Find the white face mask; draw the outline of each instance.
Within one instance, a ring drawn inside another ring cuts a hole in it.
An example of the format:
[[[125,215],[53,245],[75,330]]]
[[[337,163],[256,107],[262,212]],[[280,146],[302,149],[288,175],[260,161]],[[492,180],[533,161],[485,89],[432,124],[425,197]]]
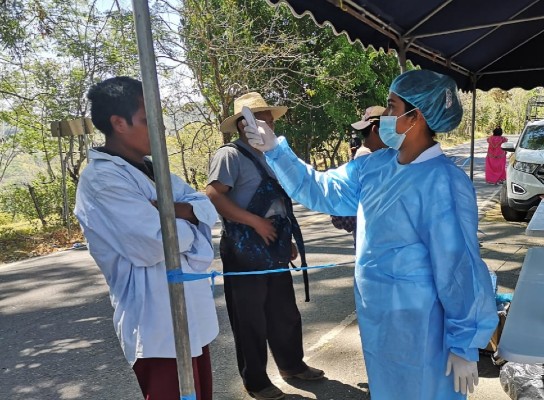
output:
[[[379,136],[385,144],[391,148],[398,150],[401,146],[403,142],[406,137],[406,133],[412,129],[414,125],[409,128],[403,133],[397,133],[396,128],[397,119],[409,113],[418,108],[416,108],[398,116],[380,116]]]

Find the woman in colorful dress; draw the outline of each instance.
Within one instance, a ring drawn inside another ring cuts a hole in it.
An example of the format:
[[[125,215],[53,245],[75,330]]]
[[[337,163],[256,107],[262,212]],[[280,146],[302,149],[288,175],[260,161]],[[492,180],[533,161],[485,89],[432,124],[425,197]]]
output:
[[[509,140],[502,136],[503,132],[501,128],[499,126],[493,130],[493,134],[487,140],[488,144],[489,144],[486,158],[485,175],[487,184],[501,184],[506,178],[506,151],[501,148],[502,143],[506,142]]]

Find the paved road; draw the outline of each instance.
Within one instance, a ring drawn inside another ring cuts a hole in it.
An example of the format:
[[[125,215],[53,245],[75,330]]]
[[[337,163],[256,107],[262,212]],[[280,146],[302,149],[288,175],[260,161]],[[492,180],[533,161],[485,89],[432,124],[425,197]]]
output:
[[[0,360],[0,393],[11,400],[106,399],[138,399],[140,395],[136,381],[120,350],[111,322],[112,311],[103,279],[86,250],[72,250],[17,263],[0,265],[0,343],[3,351]],[[338,264],[336,268],[315,270],[310,273],[312,302],[304,303],[302,279],[299,273],[293,274],[303,320],[306,362],[326,370],[328,381],[291,385],[281,381],[272,361],[269,368],[271,379],[288,394],[287,399],[310,399],[331,400],[368,399],[367,381],[355,316],[352,289],[353,250],[351,236],[332,227],[328,217],[297,206],[297,213],[305,235],[309,265]],[[481,225],[487,263],[499,273],[499,282],[506,290],[512,290],[527,245],[523,236],[523,224],[493,223]],[[236,370],[232,339],[223,298],[222,279],[217,279],[215,293],[221,333],[211,347],[216,400],[250,399],[244,392]],[[483,359],[481,366],[482,382],[470,400],[508,400],[498,383],[498,370]],[[483,161],[485,146],[477,143],[475,184],[480,207],[489,209],[495,204],[492,198],[497,193],[497,187],[483,183]],[[468,150],[461,147],[450,153],[461,163],[468,154]],[[216,259],[212,268],[221,270],[220,262]],[[219,229],[214,230],[216,242]]]
[[[478,198],[478,204],[479,216],[482,217],[494,205],[500,190],[500,186],[486,184],[485,179],[485,160],[487,149],[487,143],[485,139],[480,139],[475,141],[473,179]],[[454,158],[456,164],[466,171],[468,176],[470,173],[470,144],[466,143],[455,147],[451,149],[446,149],[445,153],[449,156]],[[508,140],[515,143],[518,137],[513,135],[505,135]]]

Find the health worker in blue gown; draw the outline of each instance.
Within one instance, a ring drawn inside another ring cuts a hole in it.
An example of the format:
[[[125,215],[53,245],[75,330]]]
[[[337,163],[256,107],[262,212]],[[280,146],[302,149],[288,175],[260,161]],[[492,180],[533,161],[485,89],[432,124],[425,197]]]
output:
[[[391,85],[387,108],[380,120],[379,133],[384,143],[390,147],[356,159],[336,169],[318,172],[298,158],[289,147],[284,137],[277,138],[265,123],[259,122],[257,128],[245,127],[249,143],[266,154],[266,159],[289,196],[311,209],[333,215],[357,215],[357,242],[354,292],[366,367],[373,400],[437,400],[464,399],[478,382],[478,349],[486,346],[498,322],[493,290],[488,270],[480,255],[477,234],[478,217],[474,187],[467,175],[447,158],[434,138],[436,132],[447,132],[457,127],[463,117],[455,82],[447,76],[426,70],[414,70],[399,75]]]

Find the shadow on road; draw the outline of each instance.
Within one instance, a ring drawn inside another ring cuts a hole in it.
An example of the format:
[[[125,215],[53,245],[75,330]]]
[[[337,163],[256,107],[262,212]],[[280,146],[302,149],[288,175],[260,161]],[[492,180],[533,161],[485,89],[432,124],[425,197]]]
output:
[[[14,400],[54,400],[71,398],[92,399],[119,399],[138,398],[139,394],[135,378],[130,388],[122,384],[132,380],[132,373],[122,354],[112,327],[111,316],[111,305],[107,296],[92,299],[93,306],[86,305],[59,307],[49,310],[45,309],[24,313],[7,314],[2,315],[2,325],[10,330],[0,329],[0,342],[12,344],[3,348],[3,354],[0,363],[0,379],[6,383],[3,392],[6,398]]]
[[[317,382],[308,382],[296,380],[291,380],[287,381],[288,384],[300,390],[312,393],[314,397],[307,397],[296,394],[287,394],[285,400],[305,399],[328,400],[332,399],[355,400],[369,400],[370,398],[367,383],[360,383],[355,387],[348,385],[336,380],[325,379]]]
[[[0,277],[0,342],[2,346],[2,355],[0,359],[0,385],[4,397],[13,400],[104,399],[120,399],[137,398],[141,395],[133,374],[120,349],[112,324],[112,309],[104,280],[96,266],[90,264],[87,252],[81,253],[64,252],[48,257],[34,259],[5,268]],[[76,259],[68,258],[72,254]]]

